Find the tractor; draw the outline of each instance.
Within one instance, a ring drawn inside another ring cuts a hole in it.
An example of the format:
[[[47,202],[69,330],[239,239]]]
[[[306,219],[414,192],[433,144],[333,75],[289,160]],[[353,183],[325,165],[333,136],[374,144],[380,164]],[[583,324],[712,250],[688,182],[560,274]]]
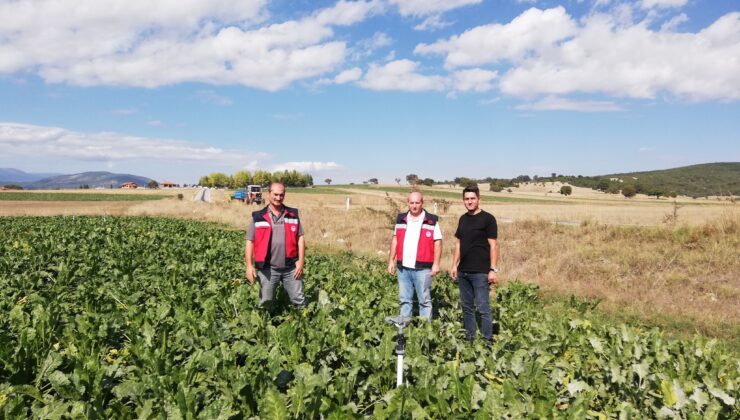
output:
[[[246,204],[255,204],[259,205],[263,203],[262,191],[262,187],[258,185],[248,185],[246,188],[240,189],[236,191],[231,195],[231,199],[243,202]]]

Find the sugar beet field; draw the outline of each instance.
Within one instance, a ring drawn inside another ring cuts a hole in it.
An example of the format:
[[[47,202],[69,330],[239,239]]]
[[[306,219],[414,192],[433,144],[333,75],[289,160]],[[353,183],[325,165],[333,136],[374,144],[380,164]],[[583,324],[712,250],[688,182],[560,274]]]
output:
[[[643,330],[623,325],[603,325],[589,319],[590,306],[573,298],[567,316],[554,318],[542,311],[535,286],[512,282],[499,290],[497,305],[502,329],[493,348],[464,342],[455,284],[445,275],[434,280],[436,319],[431,323],[417,322],[407,330],[405,387],[395,388],[394,330],[382,318],[398,313],[396,280],[383,273],[385,263],[345,254],[328,256],[308,251],[306,289],[310,304],[300,313],[279,305],[272,316],[257,307],[257,287],[243,284],[243,233],[204,223],[160,218],[55,217],[51,218],[0,218],[0,418],[364,418],[659,418],[738,418],[739,361],[712,340],[671,341],[656,330]]]

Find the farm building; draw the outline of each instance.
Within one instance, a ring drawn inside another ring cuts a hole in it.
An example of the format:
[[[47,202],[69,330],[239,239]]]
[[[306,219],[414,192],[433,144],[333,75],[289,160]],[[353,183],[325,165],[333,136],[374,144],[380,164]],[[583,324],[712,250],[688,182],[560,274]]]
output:
[[[122,184],[120,188],[125,189],[134,189],[138,188],[138,184],[137,184],[134,182],[128,182],[123,184]]]
[[[174,188],[178,186],[177,184],[171,181],[164,181],[159,184],[161,188]]]

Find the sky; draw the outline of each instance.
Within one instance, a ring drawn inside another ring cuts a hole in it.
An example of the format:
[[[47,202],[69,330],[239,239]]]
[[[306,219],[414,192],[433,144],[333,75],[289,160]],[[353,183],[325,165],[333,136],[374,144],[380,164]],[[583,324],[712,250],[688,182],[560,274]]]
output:
[[[284,0],[0,0],[0,167],[36,172],[73,173],[102,170],[191,184],[210,172],[298,170],[312,174],[316,183],[358,183],[374,177],[386,184],[410,174],[437,179],[565,175],[593,175],[669,168],[701,163],[740,161],[740,2],[733,0],[368,0],[364,1]]]

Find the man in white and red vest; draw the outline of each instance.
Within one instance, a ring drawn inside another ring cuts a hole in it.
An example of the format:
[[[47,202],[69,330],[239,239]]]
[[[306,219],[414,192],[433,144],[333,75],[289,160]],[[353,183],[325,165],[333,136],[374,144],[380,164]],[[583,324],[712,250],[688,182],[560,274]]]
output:
[[[440,271],[439,267],[442,250],[442,235],[437,216],[426,212],[423,208],[423,195],[419,192],[413,192],[408,195],[407,201],[409,212],[398,214],[390,248],[390,256],[387,270],[392,276],[397,271],[398,277],[400,308],[400,315],[410,317],[412,313],[412,303],[415,290],[419,308],[419,316],[431,319],[432,311],[431,286],[433,277]]]
[[[272,182],[269,188],[268,205],[259,211],[253,212],[250,226],[247,231],[245,251],[246,276],[250,284],[254,283],[255,277],[259,277],[260,289],[260,302],[264,305],[273,301],[277,284],[282,283],[294,307],[301,308],[305,306],[302,275],[304,266],[305,248],[304,236],[297,209],[284,206],[285,186],[282,182]]]

